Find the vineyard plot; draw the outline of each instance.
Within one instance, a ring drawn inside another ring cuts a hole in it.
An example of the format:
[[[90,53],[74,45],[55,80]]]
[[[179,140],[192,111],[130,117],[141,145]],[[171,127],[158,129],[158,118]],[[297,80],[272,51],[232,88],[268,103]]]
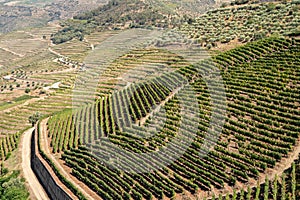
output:
[[[132,85],[100,99],[93,104],[80,108],[76,112],[62,113],[49,119],[48,124],[49,137],[52,141],[53,153],[57,153],[63,151],[62,158],[72,170],[72,175],[84,183],[104,199],[134,199],[171,198],[178,194],[185,193],[196,194],[205,191],[212,191],[229,186],[233,186],[256,179],[268,169],[272,169],[282,158],[287,156],[297,142],[300,130],[299,94],[300,79],[299,40],[271,37],[226,52],[193,66],[187,66],[165,74]],[[226,88],[226,103],[227,107],[226,120],[223,127],[215,127],[222,132],[218,138],[210,129],[210,123],[212,111],[212,98],[217,104],[215,112],[222,111],[224,105],[221,99],[217,100],[219,93],[217,85],[210,86],[215,89],[213,93],[209,93],[206,83],[199,75],[199,71],[204,71],[211,65],[215,65],[220,69]],[[175,152],[182,147],[181,142],[192,138],[190,143],[180,156],[168,164],[168,151],[164,155],[161,150],[167,148]],[[196,112],[196,116],[188,116],[181,112],[182,105]],[[132,172],[151,168],[156,165],[156,170],[138,174]],[[209,144],[216,144],[208,151],[202,146],[205,141]],[[197,101],[197,108],[188,105],[194,97]],[[151,152],[156,157],[141,157]],[[160,111],[151,113],[157,106],[161,106]],[[172,91],[182,87],[177,93],[173,95]],[[160,103],[172,95],[162,106]],[[123,170],[112,165],[117,163]],[[184,117],[185,123],[180,123]],[[149,134],[149,128],[154,134]],[[191,89],[186,88],[187,83]]]

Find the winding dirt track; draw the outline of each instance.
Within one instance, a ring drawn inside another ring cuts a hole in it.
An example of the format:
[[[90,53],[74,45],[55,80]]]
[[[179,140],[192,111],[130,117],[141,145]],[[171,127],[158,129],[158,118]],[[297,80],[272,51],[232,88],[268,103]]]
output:
[[[24,175],[24,177],[27,181],[37,200],[49,200],[49,198],[44,190],[42,186],[36,177],[34,173],[31,168],[31,162],[30,158],[31,154],[31,139],[34,128],[31,128],[29,129],[23,133],[22,144],[21,148],[22,154],[22,168]]]
[[[94,193],[93,196],[86,191],[90,189],[86,186],[82,185],[80,185],[71,178],[70,174],[66,172],[66,171],[63,167],[54,156],[51,152],[49,148],[49,146],[47,136],[47,122],[49,118],[47,118],[42,120],[41,119],[40,126],[41,134],[40,138],[41,144],[41,148],[49,157],[65,178],[67,178],[72,184],[76,186],[85,197],[90,200],[95,200],[97,196],[97,194],[93,192],[91,193]]]

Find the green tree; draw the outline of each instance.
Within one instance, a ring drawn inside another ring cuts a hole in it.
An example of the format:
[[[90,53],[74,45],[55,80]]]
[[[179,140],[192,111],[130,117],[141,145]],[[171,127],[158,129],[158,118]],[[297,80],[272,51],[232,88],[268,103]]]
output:
[[[29,93],[30,91],[29,87],[28,89],[27,87],[25,90],[25,93]]]
[[[36,112],[36,113],[30,116],[29,117],[28,121],[29,119],[29,123],[31,123],[33,127],[35,123],[41,118],[42,114],[38,112]]]
[[[19,171],[13,171],[12,173],[8,172],[8,169],[1,166],[1,171],[5,171],[5,173],[1,173],[0,176],[0,200],[27,200],[29,196],[29,194],[26,189],[24,185],[24,180],[23,180],[18,177],[20,173]]]

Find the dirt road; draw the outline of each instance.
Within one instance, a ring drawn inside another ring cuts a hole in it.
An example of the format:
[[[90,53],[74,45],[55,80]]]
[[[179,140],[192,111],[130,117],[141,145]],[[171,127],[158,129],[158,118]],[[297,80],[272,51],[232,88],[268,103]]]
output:
[[[24,175],[24,177],[27,181],[37,200],[49,200],[49,198],[44,190],[42,186],[39,182],[31,168],[31,162],[30,158],[31,152],[31,145],[30,147],[31,142],[31,138],[34,128],[30,128],[30,129],[24,132],[22,142],[22,168]]]
[[[45,152],[59,170],[62,175],[69,180],[72,184],[76,186],[85,197],[90,200],[95,200],[97,196],[97,194],[92,191],[89,192],[91,192],[93,196],[92,196],[86,191],[90,189],[86,186],[80,185],[76,183],[64,169],[58,161],[51,152],[49,148],[48,148],[49,146],[47,136],[47,125],[46,125],[49,118],[45,118],[47,119],[43,119],[40,123],[40,129],[42,134],[40,136],[41,145],[41,149]]]

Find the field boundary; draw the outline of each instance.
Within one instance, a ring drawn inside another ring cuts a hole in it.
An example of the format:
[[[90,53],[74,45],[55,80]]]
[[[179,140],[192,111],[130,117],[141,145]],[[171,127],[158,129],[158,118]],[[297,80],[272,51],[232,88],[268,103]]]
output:
[[[30,192],[35,198],[33,199],[42,200],[49,200],[49,198],[41,183],[36,176],[36,175],[33,171],[31,166],[32,159],[31,161],[32,153],[31,145],[32,139],[32,135],[34,132],[34,127],[33,127],[25,131],[24,131],[24,132],[22,137],[20,146],[22,155],[22,167],[23,175],[26,180],[31,191]]]
[[[36,128],[33,132],[33,134],[31,140],[31,167],[33,171],[43,187],[50,198],[51,199],[60,199],[71,200],[77,197],[73,196],[75,195],[70,195],[57,183],[56,179],[59,180],[54,174],[55,173],[51,173],[50,167],[42,157],[39,152],[38,147],[37,141],[38,133],[38,129]]]
[[[47,135],[46,130],[47,132],[46,125],[49,118],[48,116],[47,118],[43,119],[41,119],[37,126],[38,126],[38,130],[40,131],[38,140],[39,138],[39,143],[40,147],[39,148],[42,153],[42,157],[48,161],[46,162],[51,162],[51,164],[55,166],[56,170],[61,174],[59,175],[65,179],[65,181],[63,181],[58,177],[59,181],[60,181],[64,182],[62,184],[72,191],[74,190],[73,194],[77,193],[81,196],[84,196],[83,200],[84,199],[94,200],[95,198],[96,193],[95,193],[86,186],[80,185],[76,183],[70,174],[67,173],[62,165],[56,159],[51,153],[47,139]],[[66,185],[65,182],[69,182]],[[88,193],[90,192],[94,193],[92,194]],[[89,192],[86,191],[89,190]]]

